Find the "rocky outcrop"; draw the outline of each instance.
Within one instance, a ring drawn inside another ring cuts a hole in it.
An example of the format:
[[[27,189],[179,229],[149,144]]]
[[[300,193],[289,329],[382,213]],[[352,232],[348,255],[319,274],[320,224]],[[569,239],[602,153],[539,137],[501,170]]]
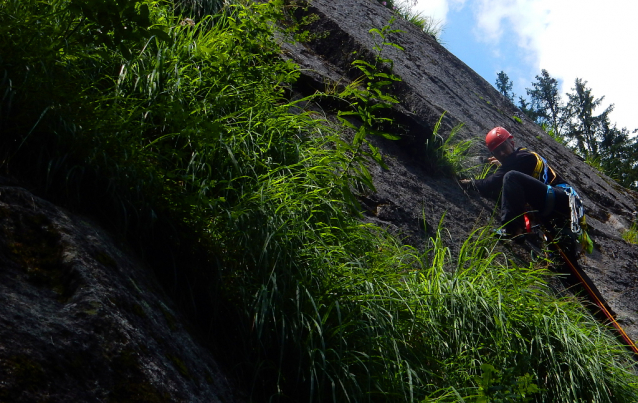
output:
[[[618,315],[618,319],[634,340],[638,339],[638,246],[629,244],[621,239],[621,232],[629,227],[633,212],[637,210],[638,195],[619,186],[611,179],[591,168],[568,149],[555,141],[526,117],[487,82],[432,38],[404,20],[397,19],[392,27],[404,32],[391,34],[387,39],[402,46],[405,52],[387,46],[383,55],[394,60],[394,73],[403,79],[391,91],[402,103],[389,114],[395,119],[402,139],[396,142],[376,140],[385,155],[389,170],[372,167],[376,192],[361,199],[370,219],[406,237],[406,242],[423,245],[426,234],[423,227],[434,228],[445,213],[444,225],[450,235],[449,244],[454,251],[474,227],[487,224],[493,215],[494,203],[462,190],[454,178],[440,176],[425,157],[424,145],[441,113],[446,112],[440,133],[444,135],[461,122],[464,126],[457,136],[459,140],[477,139],[469,154],[479,159],[488,156],[481,139],[494,126],[503,126],[515,134],[517,145],[541,152],[583,196],[591,234],[596,244],[594,253],[581,258],[580,263]],[[320,39],[304,44],[285,44],[285,53],[301,66],[303,73],[298,89],[303,94],[349,83],[361,74],[351,66],[352,61],[362,57],[370,59],[375,40],[368,30],[385,26],[392,16],[391,11],[372,0],[313,0],[309,11],[319,17],[311,28],[316,34],[329,33]]]
[[[0,186],[0,402],[230,402],[239,401],[209,352],[194,338],[192,330],[172,305],[149,270],[134,259],[95,225],[60,209],[21,188]]]

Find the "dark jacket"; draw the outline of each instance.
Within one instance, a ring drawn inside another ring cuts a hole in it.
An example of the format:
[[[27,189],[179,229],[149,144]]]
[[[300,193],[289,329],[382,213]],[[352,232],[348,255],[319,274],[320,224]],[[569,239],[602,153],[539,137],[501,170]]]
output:
[[[518,148],[502,162],[502,164],[495,173],[484,179],[479,179],[474,181],[474,185],[479,192],[484,196],[494,198],[498,197],[503,184],[503,178],[507,172],[514,170],[526,174],[542,181],[539,177],[534,176],[534,171],[538,162],[536,155],[524,148]],[[552,170],[548,169],[548,177],[547,184],[556,185],[566,183],[563,178]]]

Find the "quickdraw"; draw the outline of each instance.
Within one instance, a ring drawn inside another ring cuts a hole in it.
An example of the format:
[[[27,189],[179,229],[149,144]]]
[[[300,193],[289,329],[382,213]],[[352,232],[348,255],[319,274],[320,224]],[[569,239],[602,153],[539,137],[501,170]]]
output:
[[[591,253],[593,249],[593,243],[587,234],[582,228],[585,224],[584,211],[582,202],[579,195],[574,188],[567,184],[559,184],[554,186],[563,189],[569,198],[570,216],[571,231],[578,236],[579,240],[587,252]],[[544,157],[534,152],[530,151],[536,157],[537,161],[532,176],[538,179],[547,185],[547,191],[544,210],[538,213],[543,217],[547,217],[552,213],[555,205],[555,193],[551,183],[557,176],[555,172],[549,165]],[[553,176],[549,181],[549,172]]]
[[[569,197],[570,217],[571,227],[571,231],[575,234],[580,236],[582,232],[582,229],[580,225],[580,221],[584,216],[584,211],[581,199],[577,192],[570,185],[564,184],[560,184],[555,186],[562,188]]]

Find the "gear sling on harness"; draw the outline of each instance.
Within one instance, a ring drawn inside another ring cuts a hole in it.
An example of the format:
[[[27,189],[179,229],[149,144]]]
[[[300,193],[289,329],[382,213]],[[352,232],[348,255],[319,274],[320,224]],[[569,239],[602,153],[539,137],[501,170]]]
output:
[[[532,176],[547,185],[547,190],[544,207],[540,214],[541,217],[547,217],[554,211],[556,195],[551,183],[557,176],[544,158],[538,154],[530,151],[536,157],[537,162]],[[584,221],[584,212],[581,199],[575,189],[567,184],[559,184],[555,186],[565,191],[569,199],[571,231],[580,238],[583,234],[580,221]],[[587,241],[580,243],[591,243],[586,233]],[[550,181],[548,175],[551,171],[552,178]]]

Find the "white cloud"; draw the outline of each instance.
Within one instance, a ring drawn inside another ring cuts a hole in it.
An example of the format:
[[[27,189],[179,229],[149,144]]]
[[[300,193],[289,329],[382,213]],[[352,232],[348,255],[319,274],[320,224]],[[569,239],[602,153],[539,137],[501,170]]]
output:
[[[603,3],[591,0],[474,0],[471,4],[476,14],[477,40],[490,41],[496,50],[501,42],[514,40],[517,45],[527,51],[531,58],[528,62],[534,64],[537,70],[546,69],[553,77],[564,80],[563,92],[570,91],[576,77],[585,79],[596,97],[605,96],[605,102],[615,104],[615,109],[610,118],[622,127],[638,128],[638,46],[633,42],[638,36],[638,25],[635,21],[638,10],[638,2],[622,0],[608,0]],[[505,37],[509,32],[513,32],[516,38]]]
[[[563,81],[563,93],[570,92],[576,77],[586,80],[596,97],[605,96],[605,102],[616,104],[611,119],[621,127],[638,128],[638,43],[638,24],[635,20],[638,15],[638,2],[625,0],[607,0],[603,2],[594,0],[419,0],[414,9],[445,23],[450,10],[471,7],[475,15],[476,25],[474,29],[477,41],[488,42],[493,50],[489,57],[504,56],[500,48],[503,43],[512,42],[522,49],[525,60],[520,61],[539,73],[544,68],[554,77]]]
[[[604,95],[606,102],[615,104],[615,110],[610,117],[621,126],[626,126],[630,129],[638,128],[638,78],[636,74],[638,67],[638,47],[634,42],[638,36],[638,27],[635,20],[638,13],[638,3],[619,0],[607,0],[602,7],[599,2],[588,1],[582,2],[572,0],[553,7],[548,20],[548,28],[539,38],[539,64],[549,72],[565,81],[564,91],[570,91],[576,77],[586,79],[595,96],[599,97]]]

